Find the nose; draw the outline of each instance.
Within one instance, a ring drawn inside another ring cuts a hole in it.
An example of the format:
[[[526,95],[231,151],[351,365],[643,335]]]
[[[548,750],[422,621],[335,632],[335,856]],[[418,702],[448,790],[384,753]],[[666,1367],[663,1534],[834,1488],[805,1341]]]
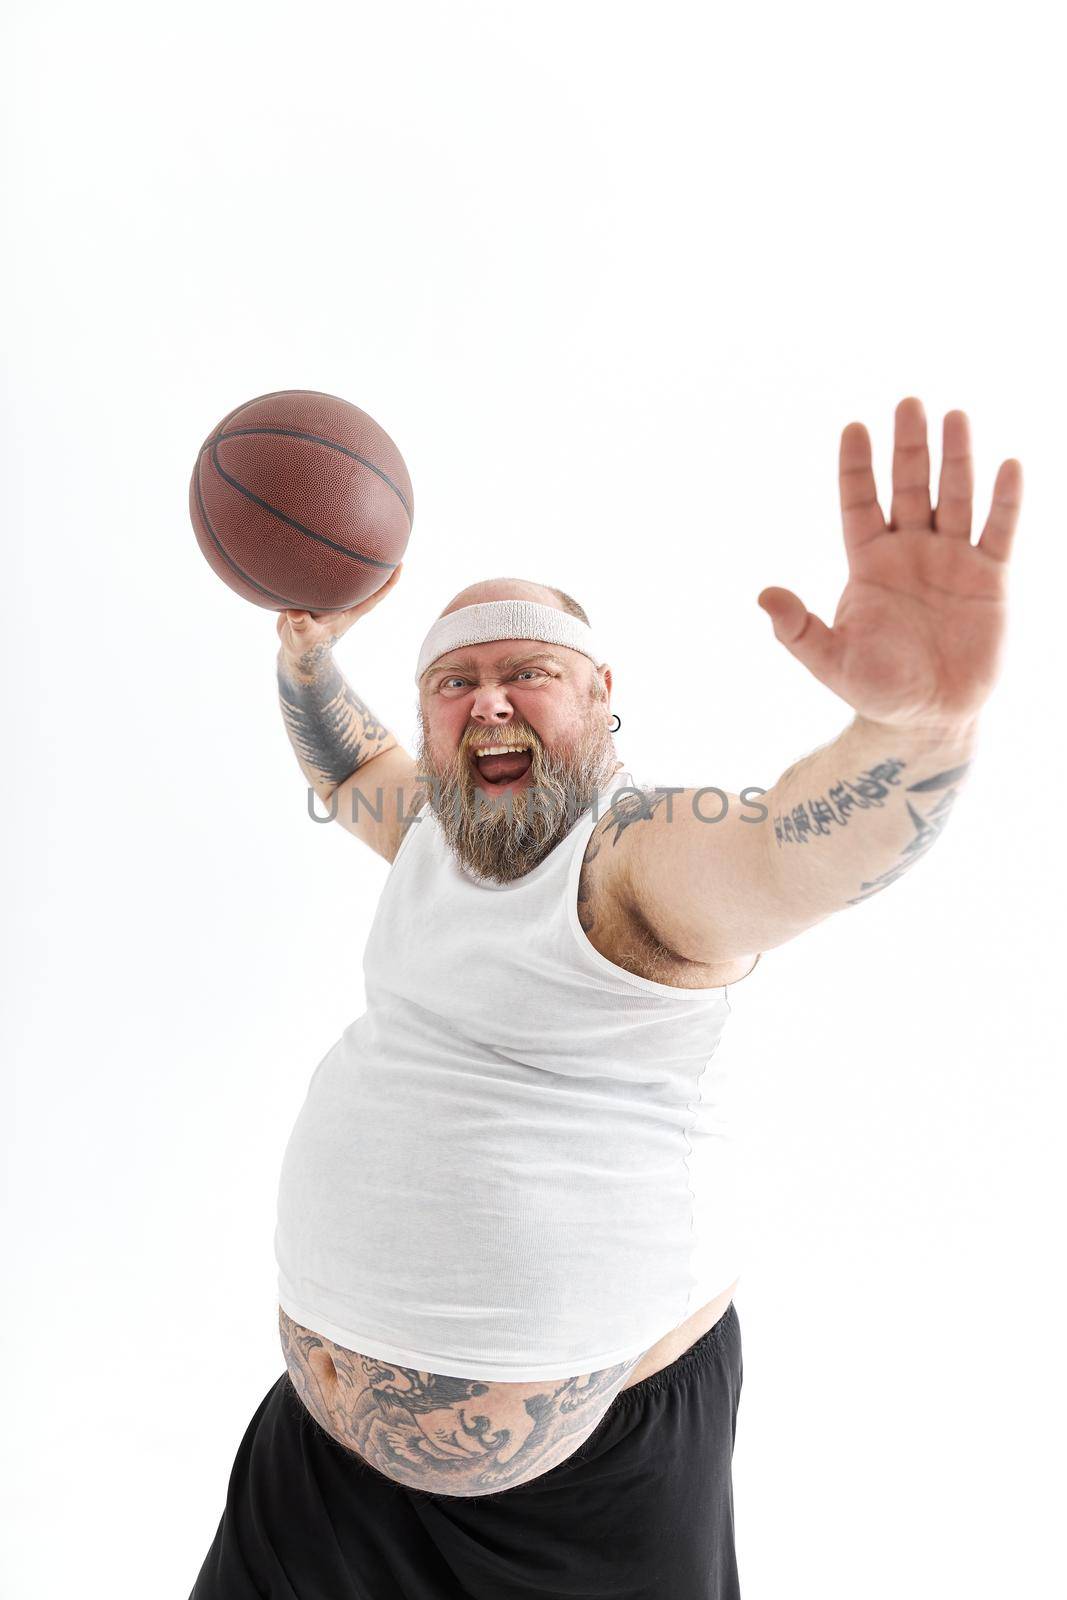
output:
[[[511,719],[514,713],[506,694],[499,686],[487,686],[477,691],[470,712],[471,718],[480,726],[503,723]]]

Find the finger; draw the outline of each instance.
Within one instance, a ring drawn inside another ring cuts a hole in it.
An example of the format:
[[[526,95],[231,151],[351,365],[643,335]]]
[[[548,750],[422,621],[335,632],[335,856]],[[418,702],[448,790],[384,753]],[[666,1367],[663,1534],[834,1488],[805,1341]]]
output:
[[[885,520],[878,501],[875,481],[872,469],[870,439],[866,428],[861,422],[852,422],[842,432],[839,454],[839,490],[846,551],[850,554],[886,530]]]
[[[778,586],[762,590],[757,602],[770,615],[776,638],[823,683],[832,688],[837,675],[836,668],[837,649],[832,631],[814,614],[809,611],[794,593]]]
[[[889,526],[891,530],[908,529],[933,529],[929,484],[930,469],[925,412],[921,402],[916,396],[901,400],[896,409],[892,477],[893,490]]]
[[[365,606],[369,609],[378,603],[392,587],[395,582],[399,567],[390,575],[389,579],[364,602]]]
[[[945,414],[943,425],[942,455],[937,506],[934,518],[935,531],[946,537],[969,541],[971,533],[974,475],[968,417],[963,411],[955,410]]]
[[[995,482],[990,511],[976,548],[998,561],[1007,561],[1010,556],[1021,505],[1022,491],[1022,465],[1016,458],[1010,458],[1002,463]]]

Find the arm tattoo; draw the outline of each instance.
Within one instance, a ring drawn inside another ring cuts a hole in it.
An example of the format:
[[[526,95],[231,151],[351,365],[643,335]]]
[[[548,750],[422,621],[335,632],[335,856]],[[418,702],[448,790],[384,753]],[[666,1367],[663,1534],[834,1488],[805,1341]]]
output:
[[[804,844],[848,825],[855,812],[883,807],[893,787],[899,786],[899,773],[907,764],[899,759],[889,759],[869,769],[853,781],[843,780],[830,788],[826,796],[795,805],[786,813],[773,818],[777,845]],[[904,792],[911,794],[940,792],[940,798],[925,819],[910,800],[906,809],[916,832],[903,849],[901,860],[885,872],[861,885],[861,893],[845,903],[853,905],[881,891],[908,870],[942,833],[958,793],[957,787],[969,769],[969,761],[908,786]]]
[[[912,803],[908,802],[908,813],[916,832],[903,849],[901,861],[872,880],[861,885],[861,893],[846,903],[855,904],[881,891],[911,867],[930,847],[943,831],[958,793],[957,784],[968,771],[969,762],[909,786],[907,793],[943,791],[935,806],[924,819]]]
[[[670,802],[677,789],[658,789],[654,791],[624,791],[622,795],[614,797],[608,812],[596,825],[588,843],[580,871],[576,902],[577,913],[581,927],[587,935],[592,931],[595,921],[595,892],[594,875],[590,868],[600,853],[607,834],[614,828],[613,846],[617,844],[626,828],[638,821],[650,819],[659,805]]]
[[[891,785],[897,784],[899,771],[906,765],[903,761],[889,759],[868,770],[853,782],[843,780],[828,789],[829,798],[822,797],[796,805],[788,812],[774,817],[775,836],[779,846],[792,843],[807,843],[813,836],[830,834],[833,830],[831,824],[845,827],[854,811],[883,806]],[[796,769],[791,767],[784,777],[788,777]]]
[[[293,675],[282,661],[278,661],[278,683],[283,719],[297,754],[328,783],[338,785],[372,757],[392,735],[354,692],[337,668],[328,645],[318,645],[300,659],[299,669],[310,676],[310,682]]]
[[[651,819],[657,807],[670,800],[680,790],[658,788],[652,791],[644,790],[625,790],[620,797],[614,797],[604,822],[604,833],[615,828],[615,836],[612,841],[613,846],[618,843],[624,831],[635,822]]]

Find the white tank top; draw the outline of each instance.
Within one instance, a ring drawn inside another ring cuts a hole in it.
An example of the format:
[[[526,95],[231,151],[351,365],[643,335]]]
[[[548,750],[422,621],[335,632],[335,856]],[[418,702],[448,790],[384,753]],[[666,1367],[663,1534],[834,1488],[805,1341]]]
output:
[[[280,1305],[293,1320],[351,1350],[422,1371],[492,1381],[552,1380],[598,1370],[640,1355],[736,1279],[740,1269],[726,1075],[713,1060],[730,1008],[725,987],[684,990],[628,973],[595,950],[580,925],[575,897],[585,848],[613,793],[635,787],[629,772],[618,772],[553,851],[525,876],[501,886],[474,876],[457,860],[428,805],[407,830],[382,890],[363,961],[367,1008],[319,1063],[286,1148],[279,1185],[275,1241]]]

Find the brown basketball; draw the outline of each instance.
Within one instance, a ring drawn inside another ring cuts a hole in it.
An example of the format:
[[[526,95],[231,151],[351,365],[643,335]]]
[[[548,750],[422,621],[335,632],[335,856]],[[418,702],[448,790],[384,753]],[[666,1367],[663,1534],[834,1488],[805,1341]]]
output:
[[[190,512],[199,547],[218,576],[242,597],[270,610],[340,611],[366,599],[385,583],[404,555],[413,519],[413,494],[406,466],[394,442],[368,414],[341,398],[316,391],[297,390],[268,393],[235,408],[212,432],[199,450],[190,483]]]

